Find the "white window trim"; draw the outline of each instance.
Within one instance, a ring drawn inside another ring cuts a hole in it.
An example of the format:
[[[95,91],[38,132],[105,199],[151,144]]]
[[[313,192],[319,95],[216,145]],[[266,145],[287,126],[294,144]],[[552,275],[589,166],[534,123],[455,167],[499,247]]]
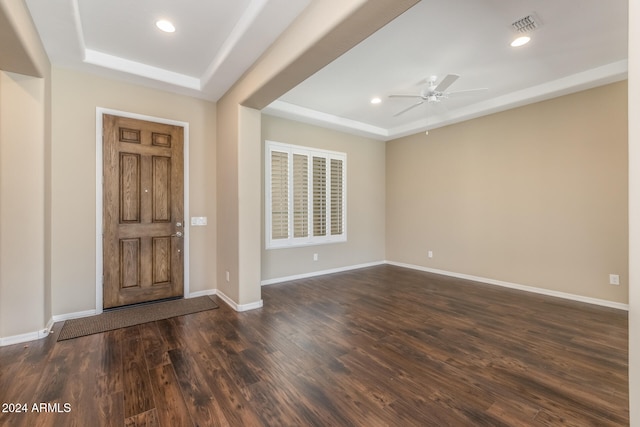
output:
[[[265,245],[266,249],[287,248],[345,242],[347,237],[347,153],[326,150],[266,140],[264,153],[265,161]],[[288,179],[289,185],[288,210],[289,214],[288,229],[288,238],[272,239],[272,230],[271,205],[272,200],[271,187],[271,151],[287,152],[289,161]],[[309,164],[308,181],[309,193],[307,214],[308,212],[309,236],[299,238],[293,237],[293,172],[293,154],[307,155]],[[313,236],[313,199],[312,195],[313,181],[312,157],[326,157],[327,163],[326,186],[327,190],[326,201],[326,224],[327,236]],[[331,175],[330,171],[331,159],[337,159],[343,161],[342,176],[342,233],[338,235],[331,235],[331,194],[329,190],[331,186]]]

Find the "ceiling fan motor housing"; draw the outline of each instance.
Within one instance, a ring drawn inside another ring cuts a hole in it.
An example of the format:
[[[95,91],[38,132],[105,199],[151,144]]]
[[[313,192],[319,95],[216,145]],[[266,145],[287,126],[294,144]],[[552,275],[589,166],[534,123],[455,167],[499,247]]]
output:
[[[445,97],[444,93],[439,91],[435,91],[433,86],[429,85],[431,86],[427,88],[424,88],[421,92],[421,98],[425,101],[432,103],[435,102],[439,102],[441,98]]]

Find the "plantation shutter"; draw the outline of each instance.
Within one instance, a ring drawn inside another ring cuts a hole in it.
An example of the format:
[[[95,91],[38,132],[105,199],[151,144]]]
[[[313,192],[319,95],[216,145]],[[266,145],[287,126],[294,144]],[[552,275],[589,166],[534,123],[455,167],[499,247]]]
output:
[[[330,191],[331,209],[330,217],[331,223],[331,235],[339,235],[343,233],[343,160],[331,159],[330,183],[331,187]]]
[[[313,236],[325,236],[327,227],[326,223],[327,207],[326,192],[327,194],[326,174],[326,158],[313,156]]]
[[[288,156],[287,152],[271,151],[271,205],[272,239],[287,239],[289,226],[288,218],[289,208],[289,190],[288,177],[289,173]]]
[[[309,235],[309,199],[308,195],[309,189],[308,156],[301,154],[293,154],[293,234],[295,238],[306,237]]]
[[[346,183],[347,157],[345,153],[318,149],[270,141],[265,141],[265,215],[265,244],[267,249],[271,249],[338,242],[347,241],[347,214]]]

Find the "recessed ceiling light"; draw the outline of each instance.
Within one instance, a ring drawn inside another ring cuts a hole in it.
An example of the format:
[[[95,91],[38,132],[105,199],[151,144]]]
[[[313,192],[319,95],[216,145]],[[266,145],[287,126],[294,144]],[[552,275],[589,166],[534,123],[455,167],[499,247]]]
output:
[[[511,46],[514,47],[518,47],[522,46],[526,44],[530,41],[530,37],[528,36],[520,36],[511,42]]]
[[[160,20],[156,22],[156,26],[162,31],[170,33],[172,33],[176,30],[174,26],[170,21],[164,20]]]
[[[373,97],[375,98],[372,98],[370,102],[372,103],[370,104],[378,104],[382,102],[381,98],[377,97]]]

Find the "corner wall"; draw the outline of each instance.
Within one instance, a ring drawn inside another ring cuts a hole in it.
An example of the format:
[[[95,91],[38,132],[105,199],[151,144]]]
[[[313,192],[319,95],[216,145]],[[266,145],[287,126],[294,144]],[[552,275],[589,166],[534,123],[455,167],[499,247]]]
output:
[[[387,259],[391,261],[625,304],[628,300],[627,125],[627,83],[621,82],[449,126],[391,141],[387,144]],[[609,285],[610,273],[620,275],[620,286]]]

